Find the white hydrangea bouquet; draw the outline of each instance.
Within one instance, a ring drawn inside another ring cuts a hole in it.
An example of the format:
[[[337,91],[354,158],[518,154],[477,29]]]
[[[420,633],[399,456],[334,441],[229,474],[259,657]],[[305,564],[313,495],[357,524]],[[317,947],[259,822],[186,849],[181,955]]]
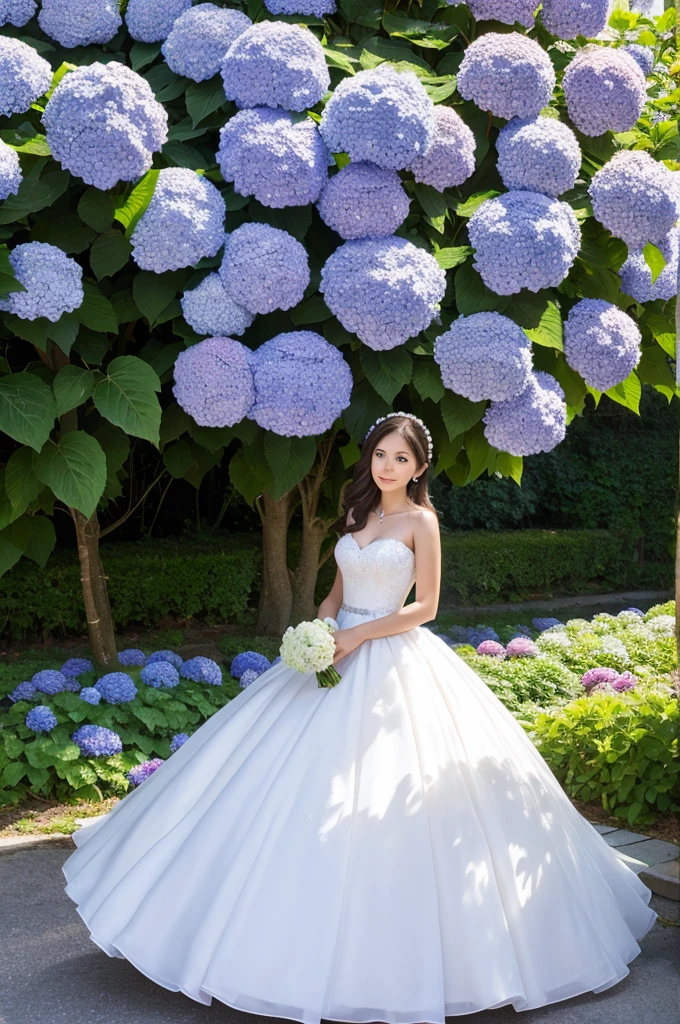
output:
[[[335,642],[331,634],[337,626],[335,620],[323,620],[316,618],[312,621],[304,621],[295,626],[289,626],[283,635],[280,653],[283,662],[288,666],[303,673],[316,672],[318,685],[324,687],[333,687],[340,681],[341,677],[333,665],[333,659],[335,655]]]

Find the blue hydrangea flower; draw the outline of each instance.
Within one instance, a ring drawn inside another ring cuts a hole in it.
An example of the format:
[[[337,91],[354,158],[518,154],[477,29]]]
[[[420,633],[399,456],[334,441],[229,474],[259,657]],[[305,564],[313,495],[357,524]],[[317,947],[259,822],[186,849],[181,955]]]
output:
[[[80,698],[85,701],[93,705],[99,704],[101,700],[101,693],[93,686],[91,687],[83,687],[80,691]]]
[[[183,315],[188,324],[199,334],[218,336],[242,335],[254,320],[254,314],[233,300],[229,295],[220,276],[216,271],[207,276],[194,288],[185,292],[181,300]]]
[[[294,111],[302,111],[316,105],[330,88],[330,76],[321,44],[313,33],[306,27],[279,21],[261,21],[241,33],[227,52],[221,69],[226,97],[241,107],[280,107]]]
[[[79,692],[81,688],[81,684],[78,679],[72,676],[67,676],[67,681],[65,689],[66,691],[75,692]]]
[[[453,322],[449,330],[435,339],[434,358],[441,368],[442,381],[447,388],[473,401],[488,400],[503,401],[518,395],[526,385],[532,370],[531,342],[524,331],[511,319],[496,312],[481,312],[466,316],[461,316]]]
[[[231,44],[253,23],[242,11],[221,8],[211,3],[201,3],[178,16],[162,47],[162,52],[167,64],[176,73],[198,82],[213,78],[220,70]]]
[[[394,234],[408,216],[410,201],[397,172],[381,168],[369,162],[360,161],[356,163],[349,163],[328,180],[317,203],[317,207],[322,220],[346,240],[371,236],[378,237]]]
[[[4,142],[0,139],[0,200],[4,200],[11,194],[17,194],[22,180],[22,172],[18,153]]]
[[[595,38],[606,27],[610,4],[610,0],[544,0],[539,16],[545,27],[550,33],[562,39],[571,40],[580,35],[589,38]]]
[[[556,625],[565,625],[560,620],[554,617],[536,617],[532,619],[532,624],[537,631],[542,632]]]
[[[399,345],[428,327],[437,314],[446,289],[446,274],[430,253],[403,238],[390,236],[383,239],[361,239],[344,242],[328,259],[322,269],[319,289],[324,295],[327,305],[346,329],[354,333],[373,350],[387,350]]]
[[[680,225],[677,225],[658,246],[666,261],[666,265],[653,283],[651,270],[644,257],[642,247],[632,250],[619,272],[621,283],[621,290],[641,303],[645,303],[659,299],[666,301],[671,299],[677,294],[678,288],[680,245]]]
[[[203,258],[215,256],[224,241],[225,200],[214,184],[189,168],[167,168],[160,171],[155,189],[149,205],[138,222],[131,236],[133,260],[143,269],[159,273],[195,265]]]
[[[336,0],[265,0],[265,6],[269,12],[275,15],[281,14],[286,15],[298,14],[315,16],[321,19],[324,15],[335,13],[337,9]]]
[[[93,664],[89,659],[81,658],[70,658],[65,661],[61,667],[61,672],[66,676],[76,678],[83,673],[95,671]]]
[[[500,130],[496,144],[498,154],[497,169],[507,189],[534,191],[556,197],[574,187],[581,165],[582,155],[576,136],[569,126],[552,117],[539,116],[535,118],[524,119],[514,118]]]
[[[332,153],[347,152],[353,161],[367,160],[387,169],[407,169],[418,156],[425,154],[435,139],[435,106],[417,76],[411,71],[398,71],[386,62],[373,69],[363,70],[340,81],[325,107],[320,124],[320,132],[327,147]]]
[[[170,745],[170,749],[171,753],[175,753],[189,738],[188,734],[183,732],[181,733],[175,734],[172,738]]]
[[[634,606],[630,606],[624,610],[634,613],[641,617],[644,617],[645,613],[644,611]]]
[[[139,649],[129,648],[131,649],[124,649],[118,653],[118,660],[119,664],[130,667],[131,666],[143,666],[146,661],[146,655]]]
[[[118,0],[42,0],[41,10],[38,16],[38,23],[45,34],[67,48],[106,43],[114,37],[122,24]]]
[[[50,88],[53,75],[50,65],[34,48],[18,39],[7,37],[0,37],[0,116],[8,116],[14,113],[23,113]]]
[[[246,669],[240,677],[239,682],[241,688],[244,688],[257,679],[261,673],[258,672],[254,669]]]
[[[263,344],[252,355],[255,395],[255,402],[248,415],[263,428],[284,436],[306,436],[320,434],[330,428],[335,420],[350,403],[353,380],[350,369],[339,349],[315,332],[302,330],[279,334]]]
[[[315,124],[309,119],[294,124],[286,111],[260,107],[240,111],[229,120],[220,131],[220,145],[217,155],[217,161],[225,181],[233,181],[235,192],[245,196],[253,195],[263,205],[273,208],[306,205],[316,201],[327,179],[328,171],[328,153]]]
[[[525,389],[516,397],[502,402],[491,402],[485,412],[483,417],[485,437],[491,446],[519,457],[552,450],[565,438],[567,408],[563,389],[555,379],[544,371],[537,370],[532,374]]]
[[[535,116],[550,103],[556,80],[553,64],[544,49],[534,40],[517,32],[505,33],[488,32],[474,40],[465,50],[457,78],[457,89],[462,97],[472,101],[481,109],[508,120],[514,117],[526,118]]]
[[[642,45],[635,43],[627,43],[622,47],[637,63],[645,77],[651,76],[655,63],[655,56],[652,47]]]
[[[62,692],[66,689],[67,678],[61,671],[50,669],[45,669],[37,672],[33,675],[31,680],[36,690],[51,695]]]
[[[469,634],[469,627],[465,627],[457,624],[454,624],[449,627],[448,632],[454,641],[462,642],[466,642]]]
[[[34,732],[50,732],[58,723],[56,716],[47,705],[37,705],[29,710],[25,718],[25,725]]]
[[[277,655],[272,661],[271,664],[272,666],[282,661],[281,655]]]
[[[0,309],[10,312],[23,319],[33,320],[39,317],[45,317],[55,323],[65,312],[71,312],[81,306],[84,299],[84,293],[82,281],[83,271],[79,264],[57,247],[48,243],[30,242],[18,245],[10,254],[9,259],[17,279],[26,290],[12,292],[0,301]]]
[[[631,11],[641,13],[645,15],[651,14],[654,6],[655,0],[631,0],[630,7]]]
[[[184,662],[180,670],[181,677],[197,682],[201,682],[217,686],[222,685],[222,673],[220,667],[214,660],[201,656],[197,656]]]
[[[624,150],[618,152],[593,176],[589,189],[594,215],[602,225],[633,248],[642,247],[649,242],[656,245],[664,243],[680,215],[680,174],[670,170],[643,150]]]
[[[183,660],[181,656],[169,649],[163,649],[151,653],[146,659],[146,666],[159,662],[170,662],[175,668],[179,669],[183,663]]]
[[[120,736],[112,730],[102,726],[91,724],[84,724],[72,733],[70,738],[80,749],[83,755],[93,757],[109,757],[123,751],[123,745]]]
[[[448,5],[457,6],[465,2],[474,18],[478,21],[485,20],[495,20],[512,25],[518,22],[528,28],[534,27],[534,11],[538,5],[537,0],[501,0],[500,4],[498,0],[447,0]]]
[[[270,662],[267,657],[255,651],[247,650],[236,655],[232,660],[230,667],[230,673],[233,678],[240,678],[247,669],[251,669],[255,671],[259,674],[267,670],[270,666]]]
[[[613,49],[595,44],[588,44],[575,54],[563,76],[563,89],[569,117],[575,126],[587,136],[596,136],[608,131],[623,132],[633,127],[640,116],[646,100],[646,81],[641,69],[633,58],[622,49]]]
[[[177,18],[191,7],[193,0],[165,0],[161,3],[157,0],[128,0],[125,18],[128,30],[133,39],[148,43],[160,41],[167,38]]]
[[[9,698],[14,702],[21,700],[30,700],[35,694],[37,689],[34,682],[30,680],[20,682],[10,693]]]
[[[98,690],[105,701],[114,704],[126,703],[134,700],[138,692],[136,685],[129,674],[122,672],[109,672],[95,682],[94,687]]]
[[[43,114],[47,142],[54,158],[75,175],[102,190],[109,189],[119,181],[134,181],[150,169],[154,152],[160,151],[168,136],[168,116],[144,78],[119,62],[113,61],[80,67],[64,76],[52,94]]]
[[[201,426],[232,426],[248,414],[255,397],[250,350],[236,340],[228,337],[209,338],[179,353],[174,365],[174,382],[172,392],[179,405]]]
[[[149,777],[164,763],[164,759],[158,757],[146,760],[142,763],[131,768],[127,775],[128,781],[134,786],[138,786]]]
[[[30,21],[37,9],[37,4],[36,0],[0,0],[0,26],[4,25],[8,23],[18,27],[22,27]]]
[[[605,391],[626,379],[637,365],[641,356],[641,332],[633,319],[618,307],[604,300],[585,298],[576,303],[571,309],[564,327],[564,348],[567,364],[579,373],[590,387]]]
[[[521,190],[507,193],[484,201],[469,220],[468,229],[470,244],[476,249],[474,264],[487,287],[501,295],[513,294],[524,288],[536,292],[543,288],[556,287],[566,278],[580,248],[582,234],[576,217],[569,204],[538,193]]]
[[[276,309],[286,310],[295,306],[301,301],[310,280],[310,274],[306,250],[300,242],[287,232],[262,223],[245,223],[226,237],[224,256],[219,272],[223,285],[231,299],[254,314],[271,312]]]
[[[441,191],[447,188],[459,186],[471,176],[475,169],[475,157],[476,141],[473,133],[456,111],[451,107],[440,104],[435,107],[435,129],[434,140],[425,154],[418,157],[412,162],[410,169],[413,173],[416,181],[429,185]]]
[[[151,664],[147,664],[142,670],[140,674],[141,681],[147,685],[156,688],[171,688],[177,686],[180,680],[178,669],[174,665],[167,661],[157,661]]]

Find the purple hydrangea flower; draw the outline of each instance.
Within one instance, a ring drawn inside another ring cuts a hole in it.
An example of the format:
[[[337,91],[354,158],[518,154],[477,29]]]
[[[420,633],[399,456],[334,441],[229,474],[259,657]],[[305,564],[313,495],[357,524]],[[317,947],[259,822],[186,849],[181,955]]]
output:
[[[517,397],[501,402],[491,402],[483,416],[485,438],[493,447],[517,456],[535,454],[541,451],[552,451],[566,436],[566,419],[567,409],[563,389],[556,380],[544,371],[534,371],[527,386]]]
[[[52,94],[43,114],[47,142],[54,158],[75,175],[102,190],[109,189],[121,180],[134,181],[150,169],[154,152],[160,151],[168,136],[168,116],[144,78],[119,62],[113,61],[80,67],[64,76]]]
[[[34,732],[50,732],[58,723],[56,716],[47,705],[37,705],[29,710],[25,719],[25,725]]]
[[[203,656],[197,656],[184,662],[180,670],[180,674],[183,678],[191,680],[195,682],[202,682],[211,685],[220,686],[222,683],[222,672],[219,665],[213,660]]]
[[[614,669],[606,667],[595,667],[586,671],[581,677],[581,682],[587,692],[590,692],[594,687],[612,683],[619,675],[618,671]]]
[[[258,652],[247,650],[236,655],[232,660],[230,668],[230,675],[235,678],[240,678],[246,670],[251,669],[255,671],[259,674],[267,670],[270,666],[270,660]]]
[[[320,124],[320,132],[329,150],[334,153],[347,152],[352,161],[370,161],[383,168],[396,170],[408,168],[417,157],[427,153],[435,138],[435,107],[423,85],[412,71],[398,71],[386,62],[373,69],[363,70],[340,81],[325,107]]]
[[[634,320],[620,308],[604,300],[587,298],[579,301],[571,309],[564,327],[564,347],[567,364],[582,376],[587,385],[604,392],[626,379],[637,365],[641,356],[641,332]]]
[[[302,111],[316,105],[330,88],[330,76],[321,44],[313,33],[306,27],[279,21],[262,21],[250,27],[238,37],[228,50],[221,69],[226,97],[241,107],[280,107],[294,111]]]
[[[25,113],[32,104],[50,88],[53,75],[50,65],[34,48],[18,39],[7,37],[0,37],[0,116],[8,116],[14,113]]]
[[[0,200],[4,200],[11,194],[17,194],[22,181],[22,172],[18,153],[4,142],[0,139]]]
[[[448,5],[457,6],[465,2],[474,18],[478,21],[485,20],[495,20],[512,25],[518,22],[528,28],[534,26],[534,11],[538,5],[537,0],[501,0],[500,4],[498,0],[447,0]]]
[[[492,311],[458,317],[449,330],[435,339],[434,358],[441,368],[442,381],[447,388],[473,401],[489,399],[503,401],[519,394],[527,384],[532,370],[531,342],[525,332],[512,319]]]
[[[465,643],[467,640],[469,633],[469,627],[466,627],[456,624],[449,627],[448,632],[454,641]]]
[[[61,671],[65,676],[75,678],[84,673],[94,671],[93,663],[89,659],[81,658],[70,658],[65,661],[61,667]]]
[[[542,8],[539,16],[545,27],[550,33],[562,39],[571,40],[580,35],[589,38],[597,36],[606,27],[609,10],[610,0],[543,0]]]
[[[483,202],[468,221],[469,242],[476,249],[474,264],[488,288],[500,295],[514,294],[525,288],[534,292],[559,285],[567,276],[580,248],[581,232],[574,212],[567,203],[538,193],[521,190],[509,192]]]
[[[514,636],[527,636],[531,639],[532,632],[530,627],[525,624],[519,623],[515,623],[512,627],[515,631]]]
[[[400,237],[388,236],[347,241],[331,254],[322,269],[319,290],[323,294],[327,305],[346,329],[354,333],[373,350],[385,350],[393,348],[427,328],[437,314],[446,288],[445,272],[429,252]]]
[[[630,7],[631,11],[641,13],[645,15],[650,15],[654,7],[655,0],[631,0]]]
[[[167,168],[160,171],[154,193],[148,206],[131,235],[133,260],[143,269],[159,273],[195,265],[204,257],[214,257],[224,242],[225,201],[214,184],[189,168]]]
[[[310,280],[310,273],[306,251],[303,245],[286,231],[263,223],[245,223],[227,236],[219,275],[230,298],[253,314],[270,312],[276,309],[286,310],[295,306],[301,301]]]
[[[626,242],[629,247],[642,247],[648,243],[659,245],[666,241],[680,215],[680,174],[669,170],[666,166],[642,150],[623,150],[618,152],[593,176],[589,189],[594,215],[612,234]]]
[[[201,3],[181,14],[174,23],[162,47],[162,52],[167,64],[175,73],[199,82],[212,78],[220,71],[227,52],[232,44],[252,23],[250,18],[241,11],[221,8],[211,3]]]
[[[678,290],[678,282],[680,247],[680,225],[677,225],[658,246],[666,261],[666,265],[653,283],[651,270],[643,256],[643,246],[632,250],[619,272],[621,283],[621,290],[641,303],[645,303],[659,299],[666,301],[674,298]]]
[[[37,689],[35,683],[31,680],[20,682],[9,694],[9,698],[14,702],[21,700],[30,700],[35,694]]]
[[[122,672],[109,672],[95,682],[94,687],[98,690],[105,701],[112,704],[118,704],[130,702],[137,696],[138,690],[133,680],[129,674]]]
[[[639,118],[646,100],[646,84],[644,75],[633,58],[622,49],[614,49],[594,44],[589,44],[577,52],[564,73],[563,88],[569,117],[576,127],[586,135],[596,136],[608,131],[623,132],[633,127]]]
[[[315,124],[309,119],[294,124],[288,112],[267,107],[259,107],[240,111],[221,128],[217,161],[225,181],[233,181],[235,192],[245,196],[253,195],[263,205],[273,208],[305,205],[316,202],[327,179],[328,171],[328,153]]]
[[[37,9],[37,4],[36,0],[0,0],[0,26],[4,25],[8,23],[18,27],[22,27],[30,21]]]
[[[170,662],[175,668],[179,669],[183,663],[183,660],[181,656],[169,649],[163,649],[151,653],[146,659],[145,663],[147,666],[158,662]]]
[[[536,617],[532,619],[532,625],[537,631],[542,632],[554,626],[558,626],[564,625],[560,620],[554,617]]]
[[[496,144],[498,154],[497,169],[507,189],[534,191],[556,197],[574,187],[581,165],[582,156],[579,144],[572,130],[566,124],[552,117],[540,116],[527,119],[514,118],[500,131]]]
[[[249,668],[243,672],[239,680],[240,688],[245,688],[257,679],[261,673],[257,672],[255,669]]]
[[[148,43],[160,41],[167,38],[177,18],[191,7],[193,0],[165,0],[161,3],[157,0],[128,0],[125,18],[128,30],[133,39]]]
[[[131,649],[124,649],[118,653],[118,663],[125,666],[143,666],[146,661],[146,655],[139,649],[129,648]]]
[[[332,14],[337,11],[336,0],[265,0],[265,6],[269,12],[275,15],[281,14],[286,15],[298,14],[315,16],[321,18],[326,14]]]
[[[473,133],[460,116],[452,107],[440,104],[435,107],[435,129],[433,142],[425,153],[415,158],[410,167],[416,181],[433,187],[440,191],[461,185],[471,176],[475,169],[475,157],[476,141]]]
[[[650,76],[653,70],[655,62],[655,57],[653,49],[651,47],[634,43],[627,43],[622,47],[637,63],[645,77]]]
[[[409,214],[410,201],[397,172],[363,161],[347,164],[328,180],[317,203],[317,207],[322,220],[345,239],[355,239],[369,236],[378,237],[394,234]]]
[[[112,730],[102,726],[91,724],[84,724],[72,733],[70,738],[80,749],[83,755],[93,757],[109,757],[123,751],[123,745],[120,736]]]
[[[220,276],[216,271],[203,278],[198,286],[185,292],[181,300],[183,315],[188,324],[199,334],[218,336],[242,335],[254,320],[254,314],[234,301],[229,295]]]
[[[65,254],[62,249],[48,243],[38,242],[29,242],[18,245],[10,254],[9,258],[17,280],[23,285],[25,290],[12,292],[0,301],[0,309],[10,312],[23,319],[33,320],[39,317],[45,317],[54,323],[66,312],[71,312],[82,305],[84,297],[82,268],[75,260]]]
[[[183,732],[181,733],[175,734],[172,738],[170,745],[170,749],[171,753],[175,753],[189,738],[188,734]]]
[[[611,684],[614,690],[623,691],[635,688],[635,687],[639,681],[638,677],[629,671],[627,670],[617,676],[617,677]]]
[[[74,677],[68,675],[65,690],[72,692],[79,692],[81,688],[81,683]]]
[[[63,673],[57,670],[50,669],[46,669],[37,672],[33,675],[31,681],[37,691],[51,695],[61,692],[66,691],[67,678]]]
[[[330,428],[335,420],[350,403],[353,380],[350,369],[341,351],[317,333],[305,330],[278,334],[254,351],[252,360],[256,401],[248,415],[263,428],[284,436],[308,436],[322,433]]]
[[[179,405],[201,426],[232,426],[248,414],[255,397],[250,350],[236,340],[228,337],[209,338],[190,347],[178,355],[174,365],[174,383],[172,391]]]
[[[127,774],[128,781],[135,786],[140,785],[143,781],[149,777],[164,763],[164,759],[158,757],[149,759],[140,764],[133,767]]]
[[[477,38],[466,48],[457,79],[457,87],[461,97],[472,101],[481,109],[508,120],[514,117],[527,118],[537,116],[550,101],[556,81],[553,64],[544,49],[534,40],[517,32],[505,33],[488,32]]]
[[[485,640],[480,643],[477,648],[477,654],[503,658],[505,655],[505,648],[501,643],[491,640]]]
[[[490,640],[496,642],[500,640],[499,635],[493,627],[484,627],[479,626],[475,627],[470,627],[468,633],[467,642],[476,647],[485,640]]]
[[[122,24],[118,0],[42,0],[41,10],[38,16],[38,23],[45,34],[67,48],[106,43],[114,37]]]
[[[156,688],[172,688],[178,685],[180,680],[178,669],[168,661],[161,660],[145,665],[140,674],[141,681],[147,685]]]
[[[506,654],[511,657],[532,657],[536,656],[540,653],[533,641],[526,637],[516,637],[509,641],[506,647]]]
[[[93,705],[99,704],[101,700],[101,693],[94,687],[83,687],[80,691],[80,698],[85,701]]]

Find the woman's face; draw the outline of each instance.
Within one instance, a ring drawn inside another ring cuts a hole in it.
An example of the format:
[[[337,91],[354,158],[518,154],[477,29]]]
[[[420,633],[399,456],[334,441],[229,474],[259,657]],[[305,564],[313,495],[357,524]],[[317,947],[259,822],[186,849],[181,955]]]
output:
[[[398,491],[405,488],[412,477],[420,475],[419,470],[424,471],[425,466],[418,466],[414,453],[405,439],[399,432],[393,431],[384,436],[377,444],[372,455],[371,469],[373,478],[377,486],[383,491]]]

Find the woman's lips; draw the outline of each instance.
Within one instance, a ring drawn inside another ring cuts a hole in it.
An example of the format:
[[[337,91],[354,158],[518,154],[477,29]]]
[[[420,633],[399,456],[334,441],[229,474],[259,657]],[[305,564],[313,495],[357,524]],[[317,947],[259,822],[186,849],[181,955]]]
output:
[[[387,478],[380,476],[379,479],[384,482],[394,482],[394,480],[390,478]]]

